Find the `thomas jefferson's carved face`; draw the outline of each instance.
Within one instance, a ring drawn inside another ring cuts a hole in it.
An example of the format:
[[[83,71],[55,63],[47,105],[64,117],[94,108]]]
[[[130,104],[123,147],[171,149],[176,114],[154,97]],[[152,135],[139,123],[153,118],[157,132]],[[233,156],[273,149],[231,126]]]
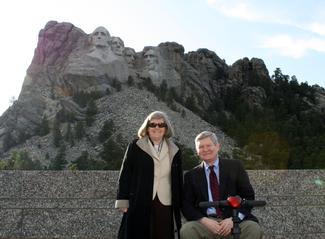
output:
[[[97,27],[92,34],[91,39],[93,45],[99,47],[108,47],[108,44],[110,36],[109,32],[103,27]]]
[[[110,39],[111,46],[113,51],[116,55],[121,56],[123,55],[124,45],[123,41],[118,37],[111,37],[111,41]]]

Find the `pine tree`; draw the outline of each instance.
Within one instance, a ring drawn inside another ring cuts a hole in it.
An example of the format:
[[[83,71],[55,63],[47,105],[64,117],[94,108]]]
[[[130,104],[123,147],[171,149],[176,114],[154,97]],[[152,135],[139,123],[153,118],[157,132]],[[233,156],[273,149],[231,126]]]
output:
[[[60,170],[64,169],[67,162],[65,159],[66,154],[65,151],[66,150],[64,145],[62,145],[59,150],[56,156],[52,162],[50,164],[49,169],[52,170]]]
[[[28,152],[24,151],[14,151],[12,154],[11,159],[13,163],[11,169],[16,170],[38,170],[43,169],[39,160],[32,160],[29,155]]]
[[[94,117],[97,113],[98,110],[95,102],[92,98],[88,103],[87,105],[86,114],[86,124],[87,126],[91,126],[94,121]]]
[[[13,137],[12,138],[12,134],[9,132],[7,132],[4,137],[3,143],[3,147],[4,151],[6,151],[17,144]]]
[[[100,156],[106,163],[105,169],[108,170],[116,170],[120,168],[122,161],[123,156],[124,154],[123,149],[120,147],[121,146],[111,139],[109,139],[104,145],[103,151],[100,154]]]
[[[106,120],[104,123],[102,128],[100,132],[99,133],[98,138],[101,143],[103,143],[111,136],[113,132],[114,124],[112,120]]]
[[[79,157],[74,161],[72,163],[69,167],[70,169],[77,170],[101,170],[105,168],[105,162],[100,160],[95,160],[90,157],[87,151],[83,151]]]
[[[60,128],[60,123],[56,118],[53,124],[52,134],[53,138],[53,143],[55,147],[59,147],[61,145],[62,137],[61,131]]]
[[[43,136],[47,135],[50,131],[49,122],[46,116],[43,116],[41,123],[37,131],[37,134],[41,136]]]
[[[65,141],[69,143],[71,145],[69,146],[74,146],[74,137],[72,133],[72,130],[71,125],[72,124],[68,123],[67,128],[67,130],[64,136]]]
[[[84,123],[82,121],[78,121],[76,126],[75,129],[75,136],[77,140],[81,140],[85,135]]]

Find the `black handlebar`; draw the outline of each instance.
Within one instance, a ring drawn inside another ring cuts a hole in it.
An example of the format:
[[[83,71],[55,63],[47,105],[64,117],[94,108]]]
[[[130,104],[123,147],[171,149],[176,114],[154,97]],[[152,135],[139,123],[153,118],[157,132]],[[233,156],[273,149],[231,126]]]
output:
[[[266,205],[266,201],[258,200],[243,200],[241,205],[243,206],[241,207],[262,207]]]
[[[241,234],[241,230],[239,226],[240,221],[241,221],[238,216],[239,210],[240,208],[244,208],[261,207],[266,205],[266,201],[256,200],[250,200],[242,199],[238,196],[231,196],[224,200],[209,202],[207,201],[199,203],[199,207],[205,208],[214,207],[224,208],[228,208],[232,209],[232,217],[233,223],[232,234],[234,239],[238,239],[240,234]]]
[[[221,200],[223,201],[219,201],[207,202],[209,201],[201,202],[199,203],[199,207],[205,208],[214,207],[228,207],[229,205],[227,201],[225,200]]]
[[[201,202],[199,203],[199,207],[206,208],[213,207],[217,207],[221,208],[230,207],[230,208],[232,207],[227,200],[220,200],[222,201],[205,202]],[[240,208],[251,207],[261,207],[266,205],[266,202],[261,200],[242,200],[240,206]]]

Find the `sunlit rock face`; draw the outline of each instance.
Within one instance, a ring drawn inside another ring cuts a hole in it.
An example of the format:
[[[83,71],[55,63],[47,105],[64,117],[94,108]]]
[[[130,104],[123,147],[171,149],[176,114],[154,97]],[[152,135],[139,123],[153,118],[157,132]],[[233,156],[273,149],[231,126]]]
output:
[[[123,54],[124,44],[121,38],[111,37],[107,29],[103,27],[97,27],[88,38],[89,39],[86,45],[82,45],[74,50],[70,55],[67,61],[67,63],[62,73],[67,80],[74,76],[88,76],[87,80],[89,84],[80,83],[88,88],[98,89],[101,88],[108,88],[109,81],[105,82],[100,81],[98,86],[98,77],[103,78],[104,75],[107,79],[115,79],[124,84],[128,78],[128,64],[122,56]],[[88,80],[93,77],[93,81]]]
[[[26,74],[18,100],[0,117],[0,155],[8,152],[16,147],[32,147],[34,152],[44,157],[45,148],[51,148],[49,136],[45,138],[39,137],[37,131],[41,124],[44,117],[48,118],[51,128],[58,115],[72,115],[77,121],[85,121],[87,114],[87,106],[80,106],[75,99],[80,92],[93,93],[99,97],[94,103],[98,110],[93,127],[88,129],[87,136],[90,143],[79,144],[71,149],[77,155],[82,149],[86,149],[90,154],[94,151],[93,144],[97,142],[95,137],[105,120],[113,120],[114,124],[121,128],[121,140],[127,142],[134,136],[134,132],[146,115],[151,111],[161,109],[171,115],[178,128],[176,138],[179,142],[193,148],[192,140],[198,131],[208,129],[219,132],[227,143],[223,148],[231,150],[235,143],[225,135],[215,126],[211,125],[197,115],[208,114],[210,109],[229,89],[238,88],[243,101],[247,102],[252,108],[261,109],[267,93],[260,87],[251,87],[251,81],[271,82],[270,78],[263,60],[255,58],[242,58],[230,66],[214,52],[207,49],[200,49],[186,53],[183,46],[175,42],[165,42],[155,46],[144,46],[142,51],[137,52],[134,48],[127,46],[120,37],[112,35],[109,30],[102,26],[97,27],[89,34],[70,23],[59,23],[55,21],[50,21],[40,30],[34,56]],[[324,110],[325,95],[323,89],[317,89],[320,106],[320,110]],[[61,129],[64,133],[69,122],[65,122]],[[44,147],[35,149],[38,144]],[[192,109],[193,103],[197,110]]]
[[[174,42],[168,42],[162,43],[157,46],[145,46],[142,51],[136,52],[133,48],[126,46],[120,37],[114,36],[103,26],[96,27],[89,35],[79,28],[70,23],[59,23],[55,21],[50,21],[40,30],[38,42],[32,61],[29,67],[18,99],[3,115],[0,119],[0,153],[6,152],[12,146],[2,142],[10,136],[10,141],[15,146],[25,142],[25,139],[33,138],[44,117],[53,123],[58,114],[64,113],[72,115],[79,120],[85,120],[87,109],[81,107],[74,101],[74,97],[81,92],[95,93],[103,97],[108,94],[115,94],[121,90],[125,92],[131,86],[136,87],[151,84],[157,88],[156,92],[173,90],[173,96],[184,100],[194,94],[201,98],[206,98],[206,102],[210,101],[206,96],[205,88],[216,79],[210,79],[198,69],[201,65],[192,64],[187,58],[182,45]],[[154,102],[154,98],[149,102],[145,102],[149,97],[141,97],[142,93],[149,89],[144,88],[132,101],[138,105],[144,105],[144,107],[137,110],[140,117],[147,113],[148,108],[147,103]],[[116,104],[120,108],[122,103],[126,109],[125,115],[132,115],[127,106],[130,93],[122,99],[126,102],[103,102],[113,108]],[[182,117],[179,111],[175,117],[179,117],[176,121],[181,121]],[[133,132],[125,132],[124,137],[129,137]],[[186,136],[181,134],[178,136],[183,142]],[[209,89],[211,95],[215,94],[215,89]],[[192,127],[190,127],[192,131],[191,135],[195,135]],[[135,119],[136,123],[143,119]],[[175,99],[170,98],[172,103]],[[98,108],[102,109],[99,103]]]

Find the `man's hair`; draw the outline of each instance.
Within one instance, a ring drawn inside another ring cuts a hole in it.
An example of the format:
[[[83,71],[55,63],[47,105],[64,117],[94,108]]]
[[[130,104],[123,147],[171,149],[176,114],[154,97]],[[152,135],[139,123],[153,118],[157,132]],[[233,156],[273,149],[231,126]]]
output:
[[[167,138],[169,138],[173,136],[174,134],[174,130],[168,118],[167,114],[161,111],[154,111],[148,115],[142,124],[138,131],[138,137],[141,138],[142,138],[148,135],[148,123],[153,119],[163,119],[167,126],[166,129],[164,137]]]
[[[218,139],[215,133],[208,131],[204,131],[200,133],[196,136],[195,141],[195,146],[197,146],[198,142],[203,139],[208,138],[210,138],[215,145],[219,143],[218,140]]]

